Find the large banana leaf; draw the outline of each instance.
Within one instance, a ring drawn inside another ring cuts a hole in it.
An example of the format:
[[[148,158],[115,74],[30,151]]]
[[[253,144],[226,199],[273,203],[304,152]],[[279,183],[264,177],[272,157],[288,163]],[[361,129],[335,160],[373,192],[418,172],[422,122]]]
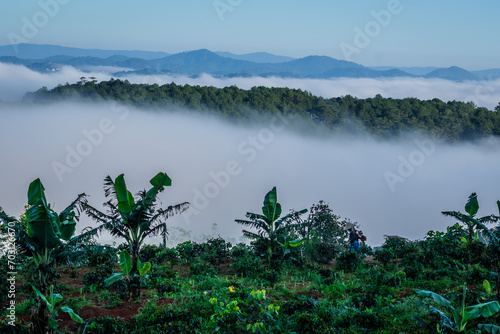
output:
[[[415,293],[422,296],[432,298],[438,305],[454,309],[450,301],[438,294],[430,291],[424,290],[415,290]]]
[[[479,206],[478,202],[477,195],[476,193],[472,193],[469,197],[469,199],[465,206],[465,211],[472,217],[478,212]]]
[[[34,205],[41,199],[46,206],[47,202],[44,193],[45,188],[44,187],[41,182],[39,178],[37,178],[37,179],[30,183],[28,191],[28,205]]]
[[[60,223],[60,237],[64,240],[68,241],[72,238],[76,231],[76,221],[72,220],[66,220]]]
[[[67,306],[62,306],[60,310],[69,314],[72,320],[78,323],[83,323],[83,319],[77,314],[71,308]]]
[[[137,268],[141,276],[146,274],[151,268],[151,263],[149,262],[145,262],[147,263],[142,264],[140,260],[138,258],[137,264]]]
[[[104,283],[109,286],[110,285],[119,280],[123,278],[124,274],[122,273],[113,273],[112,276],[104,280]]]
[[[127,189],[126,184],[124,178],[124,174],[120,174],[115,180],[114,185],[115,192],[118,203],[118,209],[123,216],[128,216],[131,212],[135,203],[132,195]]]
[[[480,317],[480,316],[485,317],[489,317],[499,312],[500,310],[500,304],[496,301],[490,301],[492,302],[478,304],[473,306],[465,307],[465,311],[463,316],[468,318],[469,319],[474,319]]]
[[[149,190],[146,193],[143,200],[142,199],[143,205],[148,209],[156,200],[158,193],[163,191],[164,187],[172,185],[172,181],[166,173],[160,172],[150,180],[150,183],[153,187]]]
[[[38,178],[30,184],[28,192],[28,202],[30,206],[27,216],[27,226],[28,234],[31,238],[35,237],[38,241],[40,246],[38,250],[41,251],[45,248],[51,249],[62,244],[59,237],[61,233],[59,227],[59,216],[49,208],[46,202],[43,185]]]
[[[120,253],[120,267],[125,274],[125,275],[129,276],[132,269],[132,262],[131,257],[128,251],[126,250],[125,250]]]
[[[478,327],[480,329],[483,331],[484,331],[489,334],[500,334],[500,326],[489,324],[479,324]]]
[[[266,194],[262,209],[263,214],[265,215],[268,221],[272,223],[273,222],[279,218],[281,214],[281,207],[280,203],[277,202],[277,194],[276,187],[272,187],[274,188]]]

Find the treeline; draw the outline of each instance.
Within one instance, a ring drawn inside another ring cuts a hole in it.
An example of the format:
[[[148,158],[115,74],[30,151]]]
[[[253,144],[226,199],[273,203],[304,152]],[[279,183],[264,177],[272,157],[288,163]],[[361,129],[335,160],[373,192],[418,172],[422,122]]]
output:
[[[309,92],[298,89],[257,87],[248,90],[240,89],[235,86],[220,88],[204,86],[178,85],[174,83],[164,85],[132,84],[127,81],[115,79],[98,83],[94,80],[83,79],[77,83],[61,85],[51,90],[44,87],[33,93],[28,93],[25,98],[36,102],[54,101],[70,98],[98,101],[103,100],[113,100],[139,107],[155,107],[163,109],[167,107],[180,107],[192,110],[214,113],[229,119],[241,121],[249,120],[258,115],[272,116],[277,114],[298,116],[332,132],[348,132],[358,130],[364,130],[379,138],[387,138],[400,135],[408,131],[420,131],[429,135],[451,141],[473,139],[491,135],[500,135],[500,102],[494,111],[483,107],[478,107],[472,102],[451,101],[446,103],[436,98],[431,100],[422,100],[415,98],[393,99],[378,95],[373,98],[359,99],[349,95],[327,99],[313,95]]]

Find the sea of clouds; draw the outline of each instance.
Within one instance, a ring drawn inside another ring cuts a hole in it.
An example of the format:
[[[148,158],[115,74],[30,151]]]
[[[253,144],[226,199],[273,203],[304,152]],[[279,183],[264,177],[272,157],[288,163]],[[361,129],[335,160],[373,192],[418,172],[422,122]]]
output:
[[[340,216],[358,222],[372,246],[383,244],[384,235],[399,235],[413,239],[423,238],[428,230],[443,230],[454,223],[453,219],[440,215],[443,210],[464,210],[464,205],[471,192],[478,192],[481,215],[497,214],[500,155],[500,142],[498,138],[488,138],[473,143],[445,144],[413,132],[395,141],[378,141],[365,134],[361,136],[306,137],[295,131],[291,121],[285,118],[263,119],[260,123],[242,126],[180,110],[161,113],[135,109],[114,103],[88,104],[66,102],[57,104],[37,105],[12,103],[0,104],[0,119],[3,126],[0,135],[0,204],[8,214],[18,216],[23,210],[29,183],[38,177],[43,181],[48,199],[59,212],[80,193],[85,192],[90,203],[99,208],[104,201],[103,180],[108,174],[113,178],[124,172],[128,187],[134,193],[149,186],[148,181],[159,171],[167,172],[174,183],[160,195],[162,207],[187,201],[192,205],[187,212],[169,219],[171,244],[182,240],[180,234],[185,231],[184,239],[212,235],[220,235],[233,241],[241,240],[241,227],[233,221],[244,218],[246,212],[260,212],[264,195],[276,185],[283,212],[307,208],[323,199]],[[458,83],[419,79],[385,80],[357,79],[322,80],[304,80],[268,78],[224,79],[202,76],[197,78],[149,77],[128,77],[131,82],[165,83],[171,82],[220,86],[235,84],[245,89],[257,85],[296,87],[327,97],[349,94],[362,97],[377,95],[398,97],[413,96],[423,98],[461,99],[457,91],[474,95],[474,87],[480,83]],[[55,74],[40,74],[21,67],[0,64],[0,99],[13,101],[20,98],[25,92],[75,81],[82,76],[94,76],[100,80],[108,79],[109,73],[84,73],[69,67]],[[488,82],[494,91],[481,100],[489,107],[497,104],[500,85],[496,82]],[[95,224],[83,215],[78,229]],[[403,80],[408,87],[402,87]]]

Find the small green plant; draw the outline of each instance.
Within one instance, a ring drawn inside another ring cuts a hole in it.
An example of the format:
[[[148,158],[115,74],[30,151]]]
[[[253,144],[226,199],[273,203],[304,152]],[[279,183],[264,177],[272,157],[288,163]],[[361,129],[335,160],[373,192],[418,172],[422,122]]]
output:
[[[57,304],[63,300],[62,295],[53,292],[55,286],[51,285],[49,289],[49,295],[45,296],[37,289],[33,285],[32,287],[35,292],[40,299],[45,303],[47,307],[46,312],[47,310],[49,333],[53,333],[58,327],[57,321],[58,311],[60,310],[64,312],[68,313],[71,319],[79,323],[83,323],[83,319],[78,316],[70,307],[57,305]]]
[[[269,267],[273,269],[279,269],[282,262],[291,252],[290,248],[300,246],[306,239],[287,241],[289,230],[294,226],[287,223],[293,219],[297,219],[302,214],[308,211],[306,209],[299,211],[293,212],[285,216],[281,217],[282,210],[280,203],[277,202],[277,197],[276,186],[267,193],[264,200],[261,214],[247,212],[246,217],[250,220],[236,220],[237,223],[258,229],[258,233],[243,230],[244,235],[262,244],[264,252],[260,255],[264,257]]]
[[[127,287],[129,295],[135,289],[140,289],[140,284],[139,287],[135,286],[139,280],[140,276],[144,276],[151,268],[151,264],[148,262],[142,264],[138,258],[137,263],[137,268],[136,274],[132,274],[132,260],[128,251],[126,249],[120,253],[120,267],[123,272],[121,273],[115,273],[110,277],[105,280],[105,285],[110,285],[114,283],[119,280],[123,280],[127,283]]]
[[[336,260],[336,267],[338,270],[353,271],[356,269],[359,264],[360,264],[361,260],[357,252],[353,251],[345,251],[338,256]]]

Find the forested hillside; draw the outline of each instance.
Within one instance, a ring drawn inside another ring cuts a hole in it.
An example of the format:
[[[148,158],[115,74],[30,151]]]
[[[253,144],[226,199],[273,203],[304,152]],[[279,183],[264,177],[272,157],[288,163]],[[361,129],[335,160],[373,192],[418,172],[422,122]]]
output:
[[[474,139],[490,135],[500,135],[500,104],[493,110],[477,106],[471,102],[466,103],[457,101],[445,102],[435,99],[425,101],[414,98],[396,99],[383,97],[378,95],[373,98],[359,99],[349,95],[327,99],[313,95],[309,92],[298,89],[257,87],[247,90],[241,89],[234,86],[222,88],[202,86],[178,85],[174,83],[164,85],[132,84],[127,81],[114,79],[98,83],[92,77],[88,81],[84,77],[80,83],[61,85],[49,91],[44,87],[37,91],[26,95],[26,99],[39,103],[74,98],[93,101],[113,100],[139,107],[153,107],[163,109],[172,106],[216,114],[228,119],[242,121],[251,120],[256,114],[272,116],[278,114],[298,116],[332,132],[347,132],[359,129],[366,131],[378,138],[388,138],[415,130],[450,141]]]

